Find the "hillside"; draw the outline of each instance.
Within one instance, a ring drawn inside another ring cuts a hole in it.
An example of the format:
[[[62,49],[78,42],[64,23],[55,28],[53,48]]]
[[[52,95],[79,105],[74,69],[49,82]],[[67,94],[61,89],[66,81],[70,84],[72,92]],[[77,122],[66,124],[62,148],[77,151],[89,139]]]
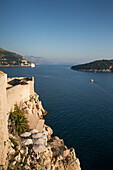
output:
[[[76,65],[71,67],[71,69],[79,71],[83,71],[96,72],[113,72],[113,60],[96,60],[96,61],[84,64]]]
[[[24,57],[20,55],[9,51],[5,50],[1,48],[0,49],[0,66],[29,66],[30,64],[30,62],[23,58]]]

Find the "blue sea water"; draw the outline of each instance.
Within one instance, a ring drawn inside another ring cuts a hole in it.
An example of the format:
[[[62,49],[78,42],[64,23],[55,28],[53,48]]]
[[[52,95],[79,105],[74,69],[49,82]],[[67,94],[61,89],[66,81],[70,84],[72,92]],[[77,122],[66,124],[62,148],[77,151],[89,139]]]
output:
[[[46,124],[50,126],[54,131],[54,135],[56,135],[63,139],[65,143],[69,148],[74,146],[76,154],[80,161],[83,170],[113,170],[113,73],[100,73],[80,72],[71,70],[70,66],[60,65],[41,65],[34,68],[26,67],[18,67],[0,68],[3,71],[8,74],[8,77],[20,76],[24,76],[28,77],[35,76],[35,91],[40,95],[40,99],[48,113],[46,117]],[[90,79],[94,79],[94,83],[90,83]]]

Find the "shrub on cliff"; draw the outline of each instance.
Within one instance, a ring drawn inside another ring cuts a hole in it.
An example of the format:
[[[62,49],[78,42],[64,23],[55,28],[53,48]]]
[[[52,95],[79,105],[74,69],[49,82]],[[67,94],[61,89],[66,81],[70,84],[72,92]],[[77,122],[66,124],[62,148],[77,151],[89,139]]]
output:
[[[28,130],[29,130],[28,120],[26,119],[24,114],[19,108],[17,105],[17,103],[14,108],[14,111],[11,111],[9,116],[10,124],[10,128],[11,126],[10,130],[11,132],[15,132],[15,130],[18,134],[19,136],[22,132],[23,133]]]

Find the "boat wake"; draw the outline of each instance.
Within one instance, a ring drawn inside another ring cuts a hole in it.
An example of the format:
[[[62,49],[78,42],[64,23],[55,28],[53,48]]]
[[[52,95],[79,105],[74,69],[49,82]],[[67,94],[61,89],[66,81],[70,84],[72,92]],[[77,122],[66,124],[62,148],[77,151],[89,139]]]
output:
[[[100,90],[106,93],[112,97],[113,97],[113,94],[111,93],[107,90],[103,88],[97,84],[95,82],[95,86]]]

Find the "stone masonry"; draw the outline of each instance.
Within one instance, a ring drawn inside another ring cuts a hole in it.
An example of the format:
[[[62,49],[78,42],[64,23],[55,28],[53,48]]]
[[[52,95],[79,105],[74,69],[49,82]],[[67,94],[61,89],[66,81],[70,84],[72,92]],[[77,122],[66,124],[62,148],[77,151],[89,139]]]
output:
[[[7,74],[6,74],[1,71],[0,72],[0,170],[4,168],[5,169],[7,169],[7,159],[8,141],[8,111],[9,113],[12,108],[13,110],[14,104],[18,104],[23,101],[28,100],[29,100],[30,94],[31,96],[34,92],[34,77],[30,78],[18,77],[20,78],[8,78],[7,80]]]
[[[7,75],[2,72],[0,72],[0,170],[3,166],[5,169],[6,165],[7,150],[8,144],[8,131],[7,126],[8,124],[7,119],[8,121],[8,116],[6,110],[6,102],[7,104],[6,100],[7,102],[6,95],[6,91],[7,79]]]

